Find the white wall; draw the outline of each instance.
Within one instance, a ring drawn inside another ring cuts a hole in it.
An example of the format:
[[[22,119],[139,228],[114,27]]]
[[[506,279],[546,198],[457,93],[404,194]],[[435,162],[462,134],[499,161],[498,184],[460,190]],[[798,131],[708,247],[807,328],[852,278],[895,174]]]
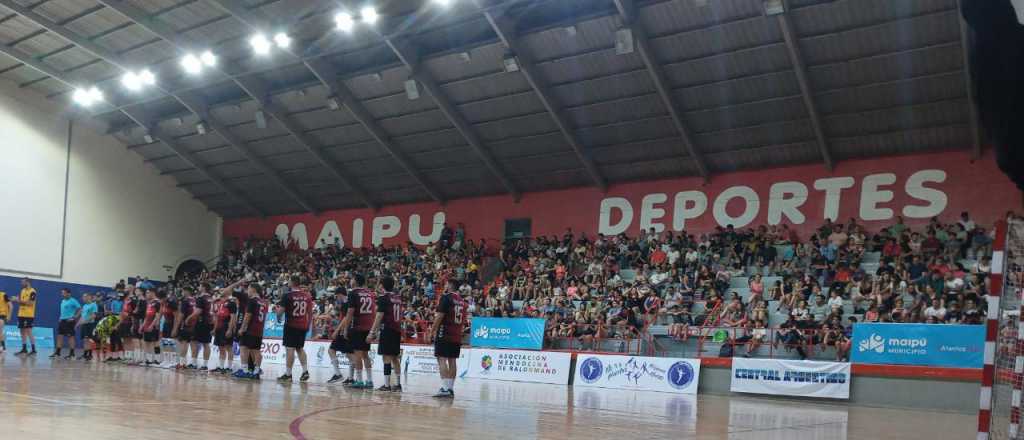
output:
[[[163,176],[114,138],[100,134],[90,121],[75,121],[72,126],[67,199],[66,224],[63,243],[63,266],[58,277],[36,277],[73,283],[107,286],[122,278],[139,275],[163,281],[183,261],[191,258],[206,262],[218,254],[221,243],[222,219],[175,185],[173,178]],[[29,121],[21,125],[20,130],[33,130],[33,126],[52,126],[68,109],[62,104],[2,82],[0,86],[0,115],[6,110],[15,109]],[[35,185],[23,185],[15,190],[28,194],[39,190]],[[44,148],[66,148],[58,142],[38,145]],[[24,275],[17,271],[0,271],[0,275]],[[0,200],[0,210],[9,207],[8,200]],[[8,160],[0,153],[0,162]]]

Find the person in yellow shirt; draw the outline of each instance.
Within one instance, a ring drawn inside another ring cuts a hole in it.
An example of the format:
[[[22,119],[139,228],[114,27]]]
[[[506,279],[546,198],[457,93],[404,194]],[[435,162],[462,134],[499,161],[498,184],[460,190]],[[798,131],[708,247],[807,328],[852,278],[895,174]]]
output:
[[[0,291],[0,355],[2,355],[6,350],[5,331],[4,330],[8,316],[10,312],[10,304],[5,291]]]
[[[18,326],[20,330],[23,346],[22,350],[15,354],[32,356],[37,354],[34,337],[32,331],[36,309],[37,294],[35,290],[31,285],[31,281],[27,278],[23,278],[21,282],[22,288],[18,298],[14,301],[18,306]],[[27,351],[30,344],[32,351]]]

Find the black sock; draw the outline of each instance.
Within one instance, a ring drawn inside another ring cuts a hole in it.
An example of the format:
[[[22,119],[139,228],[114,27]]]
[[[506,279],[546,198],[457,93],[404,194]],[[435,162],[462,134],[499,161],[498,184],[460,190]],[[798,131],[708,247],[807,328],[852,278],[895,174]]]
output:
[[[69,356],[73,357],[75,352],[74,348],[70,349],[70,354]]]
[[[6,350],[6,342],[4,341],[0,341],[0,348]]]
[[[34,343],[32,344],[31,345],[32,350],[30,351],[34,352],[36,351],[36,347]]]
[[[25,344],[23,344],[23,348],[22,351],[28,351],[27,349],[27,345]]]

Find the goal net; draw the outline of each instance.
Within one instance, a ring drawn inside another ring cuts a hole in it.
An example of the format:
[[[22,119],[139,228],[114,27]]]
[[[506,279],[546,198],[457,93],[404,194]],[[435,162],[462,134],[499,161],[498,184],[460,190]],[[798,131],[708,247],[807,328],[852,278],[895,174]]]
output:
[[[993,291],[998,296],[998,307],[989,311],[989,319],[997,318],[997,325],[995,329],[989,323],[989,332],[996,330],[991,378],[983,377],[978,439],[1009,440],[1024,439],[1024,431],[1021,427],[1021,393],[1024,382],[1024,327],[1021,323],[1021,298],[1024,293],[1024,221],[1010,219],[1004,228],[996,229],[990,284],[993,290],[1001,288],[1001,292]],[[991,415],[986,422],[986,399],[991,401]],[[987,384],[991,380],[991,396],[986,396]],[[986,352],[986,365],[990,355]]]

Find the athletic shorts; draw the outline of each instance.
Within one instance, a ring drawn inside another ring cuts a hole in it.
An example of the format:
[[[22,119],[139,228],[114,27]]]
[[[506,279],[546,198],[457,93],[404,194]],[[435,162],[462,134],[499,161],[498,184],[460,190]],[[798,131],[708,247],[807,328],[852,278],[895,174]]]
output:
[[[169,339],[172,338],[173,328],[173,320],[169,321],[165,320],[162,326],[161,331],[161,338],[165,338]]]
[[[439,340],[435,342],[434,351],[435,357],[450,359],[459,358],[461,350],[461,345],[462,344]]]
[[[117,349],[122,347],[122,342],[120,333],[117,331],[111,332],[110,339],[111,351],[118,351]]]
[[[240,344],[245,347],[251,350],[261,350],[262,346],[262,335],[258,336],[250,335],[246,334],[241,337]]]
[[[212,339],[212,330],[209,323],[197,323],[195,327],[194,340],[199,343],[205,344],[209,344]]]
[[[343,335],[339,332],[338,336],[333,340],[330,346],[331,350],[348,354],[353,352],[348,341]]]
[[[232,336],[231,338],[227,337],[227,328],[222,328],[214,331],[214,345],[220,347],[226,346],[230,346],[234,342],[234,338]]]
[[[132,326],[130,322],[121,322],[118,327],[117,332],[121,338],[126,339],[132,339],[135,337],[132,331]]]
[[[191,342],[194,338],[194,329],[190,329],[183,326],[178,330],[177,340],[184,343]]]
[[[367,342],[367,338],[370,332],[353,329],[349,331],[349,345],[352,351],[369,351],[371,345]]]
[[[378,344],[378,354],[381,355],[396,356],[400,354],[401,348],[401,333],[389,328],[381,328]]]
[[[97,324],[95,323],[89,323],[87,324],[82,324],[81,329],[81,337],[84,341],[84,339],[91,339],[98,343],[100,338],[94,332],[95,328]]]
[[[141,339],[145,342],[155,342],[159,341],[160,337],[159,331],[155,327],[153,330],[142,333],[142,337]]]
[[[63,336],[75,336],[75,321],[72,319],[67,319],[63,320],[60,320],[58,324],[58,335]]]
[[[27,318],[19,317],[18,320],[18,329],[32,328],[34,325],[34,318]]]
[[[142,324],[141,322],[135,325],[134,324],[133,329],[132,328],[133,333],[132,337],[136,339],[143,339],[144,341],[144,333],[142,329]]]
[[[304,347],[307,332],[306,329],[299,329],[285,325],[283,331],[283,345],[288,348],[300,349]]]

